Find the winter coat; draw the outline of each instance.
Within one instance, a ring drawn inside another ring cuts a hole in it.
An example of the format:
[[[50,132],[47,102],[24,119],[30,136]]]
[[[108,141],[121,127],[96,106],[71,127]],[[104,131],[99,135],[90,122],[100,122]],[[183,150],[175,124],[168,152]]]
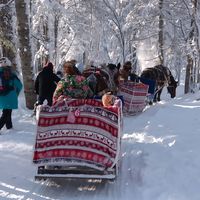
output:
[[[15,88],[8,93],[9,94],[4,95],[0,95],[0,109],[17,109],[18,107],[18,96],[22,88],[22,84],[20,80],[18,78],[14,72],[11,73],[13,73],[12,76],[14,78],[10,79],[9,84]],[[0,67],[0,71],[4,70],[3,69],[3,67]]]
[[[60,78],[54,73],[52,68],[48,67],[44,67],[41,72],[37,75],[35,82],[35,88],[36,94],[37,94],[41,97],[53,97],[53,94],[56,88],[57,84],[60,80]]]
[[[82,99],[89,98],[93,96],[93,93],[89,86],[88,80],[83,76],[81,75],[66,75],[58,84],[53,96],[53,104],[57,103],[55,102],[61,100],[64,98],[71,99],[69,98]]]

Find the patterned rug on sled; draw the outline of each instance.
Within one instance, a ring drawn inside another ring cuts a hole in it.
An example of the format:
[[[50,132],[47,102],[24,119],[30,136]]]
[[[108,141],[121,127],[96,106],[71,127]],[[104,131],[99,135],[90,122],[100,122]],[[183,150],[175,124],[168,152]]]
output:
[[[148,90],[149,86],[145,84],[136,82],[128,81],[127,82],[121,81],[119,85],[119,95],[123,96],[124,105],[123,107],[123,111],[125,115],[134,115],[143,111],[146,106],[147,102],[146,103],[148,92]]]
[[[73,100],[65,101],[61,102],[56,105],[51,107],[47,106],[43,106],[39,107],[35,145],[33,157],[33,162],[38,168],[36,179],[45,178],[58,177],[81,178],[100,178],[111,179],[115,178],[118,172],[120,153],[120,143],[122,123],[121,107],[112,107],[108,108],[103,106],[101,100],[89,99],[75,99]]]

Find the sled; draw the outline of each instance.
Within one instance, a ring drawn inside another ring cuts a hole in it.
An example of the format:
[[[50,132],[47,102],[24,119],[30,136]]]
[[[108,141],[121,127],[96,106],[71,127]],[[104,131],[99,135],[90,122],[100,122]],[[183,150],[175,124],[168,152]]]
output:
[[[149,86],[140,82],[124,81],[120,81],[119,88],[119,95],[123,96],[123,110],[124,114],[130,115],[134,115],[143,111],[147,104],[147,101],[146,101],[149,94],[148,95],[148,90]]]
[[[33,158],[33,162],[37,168],[37,172],[34,179],[38,180],[52,178],[77,178],[100,179],[115,179],[118,174],[120,155],[120,144],[122,123],[121,106],[113,107],[103,107],[101,100],[91,99],[74,99],[60,102],[56,105],[51,107],[47,106],[40,106],[37,113],[38,117],[37,122],[37,130]]]

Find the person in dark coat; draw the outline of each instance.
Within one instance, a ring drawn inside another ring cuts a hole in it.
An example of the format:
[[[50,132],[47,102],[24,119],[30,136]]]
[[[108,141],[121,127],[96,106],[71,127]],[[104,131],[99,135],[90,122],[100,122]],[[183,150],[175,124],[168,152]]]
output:
[[[40,71],[36,78],[35,83],[35,91],[37,95],[38,93],[38,98],[37,105],[42,105],[45,100],[47,100],[49,106],[52,106],[52,100],[53,94],[56,88],[57,84],[60,80],[60,79],[53,71],[53,64],[50,62],[43,67],[42,71]]]

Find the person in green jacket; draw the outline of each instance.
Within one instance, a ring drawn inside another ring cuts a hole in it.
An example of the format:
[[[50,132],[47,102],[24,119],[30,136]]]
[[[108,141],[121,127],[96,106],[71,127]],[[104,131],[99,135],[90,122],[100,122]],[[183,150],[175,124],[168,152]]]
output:
[[[5,125],[7,129],[9,129],[13,128],[12,119],[12,110],[18,108],[18,96],[22,88],[22,84],[20,80],[17,76],[12,70],[11,63],[9,59],[5,57],[1,57],[3,58],[0,58],[0,109],[2,109],[2,114],[0,118],[0,131],[4,126]]]

